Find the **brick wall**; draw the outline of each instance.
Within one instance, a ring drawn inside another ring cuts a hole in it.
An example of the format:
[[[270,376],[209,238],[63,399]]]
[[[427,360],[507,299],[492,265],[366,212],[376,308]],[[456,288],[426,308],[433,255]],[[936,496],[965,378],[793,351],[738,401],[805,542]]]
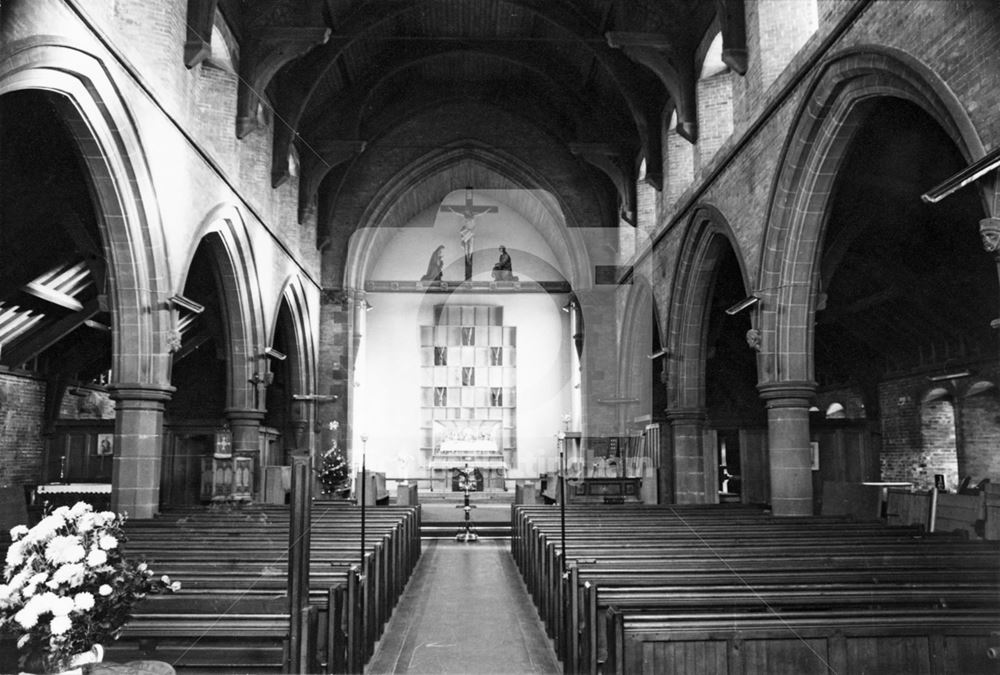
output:
[[[941,384],[929,382],[925,374],[883,382],[879,389],[883,441],[881,466],[883,480],[913,481],[922,490],[932,487],[935,474],[945,474],[948,489],[954,491],[966,476],[971,477],[973,486],[986,477],[1000,481],[1000,393],[991,385],[984,391],[968,395],[972,382],[963,380]],[[995,366],[985,365],[978,369],[982,375],[977,382],[990,382],[996,379]],[[961,433],[956,433],[956,425],[960,426]],[[925,398],[935,399],[922,404]]]
[[[0,371],[0,485],[34,484],[42,471],[44,456],[44,444],[42,433],[45,393],[45,382],[26,374]]]
[[[961,402],[961,423],[963,443],[959,453],[959,464],[962,479],[967,476],[972,477],[972,485],[976,485],[981,479],[990,478],[994,482],[1000,482],[1000,395],[995,388],[988,391],[964,398]]]
[[[674,210],[674,205],[681,196],[691,185],[694,175],[694,147],[677,133],[673,126],[667,133],[663,146],[666,157],[666,169],[664,177],[663,204],[665,211],[669,212]]]
[[[699,136],[697,145],[696,164],[698,168],[708,165],[718,150],[733,131],[733,79],[738,76],[727,71],[699,80],[697,89]]]
[[[817,8],[815,0],[757,0],[756,4],[758,33],[756,46],[760,61],[760,75],[762,88],[766,90],[786,67],[800,48],[812,34],[817,26]]]

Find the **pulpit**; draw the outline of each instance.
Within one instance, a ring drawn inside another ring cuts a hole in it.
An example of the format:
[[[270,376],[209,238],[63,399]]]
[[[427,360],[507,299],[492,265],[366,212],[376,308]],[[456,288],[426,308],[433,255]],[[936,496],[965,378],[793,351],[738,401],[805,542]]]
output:
[[[253,458],[248,456],[232,455],[228,457],[204,457],[202,463],[201,500],[206,501],[251,501],[253,496]]]

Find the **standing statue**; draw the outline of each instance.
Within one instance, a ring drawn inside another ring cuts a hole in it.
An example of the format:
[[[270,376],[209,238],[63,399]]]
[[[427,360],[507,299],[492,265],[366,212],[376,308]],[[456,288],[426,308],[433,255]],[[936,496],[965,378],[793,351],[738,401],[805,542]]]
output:
[[[439,245],[432,254],[428,264],[426,274],[421,277],[421,281],[441,281],[443,272],[443,251],[445,247],[443,245]]]

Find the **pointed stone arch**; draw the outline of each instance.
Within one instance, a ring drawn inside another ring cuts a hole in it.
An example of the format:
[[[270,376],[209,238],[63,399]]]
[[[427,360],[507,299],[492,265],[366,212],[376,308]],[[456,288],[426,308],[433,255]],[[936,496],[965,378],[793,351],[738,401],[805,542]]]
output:
[[[9,45],[6,58],[0,64],[0,95],[27,88],[49,92],[80,150],[80,157],[93,187],[94,202],[98,208],[98,225],[107,257],[113,336],[113,371],[116,382],[130,386],[148,384],[165,388],[169,379],[169,362],[165,347],[170,328],[170,316],[165,302],[169,294],[169,273],[162,223],[155,208],[156,196],[139,133],[132,122],[132,113],[103,65],[94,57],[58,43]]]
[[[280,366],[286,379],[285,405],[290,416],[284,431],[292,433],[294,438],[284,440],[285,448],[303,451],[312,449],[312,435],[307,432],[315,418],[316,399],[311,397],[316,391],[316,359],[315,330],[316,314],[309,306],[302,278],[294,274],[285,280],[274,311],[268,346],[273,347],[280,343],[284,346],[283,357]],[[277,364],[272,363],[271,368],[273,373]]]
[[[170,274],[162,222],[156,208],[157,198],[141,139],[130,105],[123,99],[111,75],[96,57],[61,43],[56,37],[7,44],[0,66],[0,95],[29,88],[48,92],[79,149],[80,160],[93,191],[98,227],[107,264],[108,288],[112,328],[112,382],[109,387],[116,402],[116,447],[112,478],[112,508],[140,518],[151,516],[158,509],[164,405],[174,389],[169,385],[170,358],[167,347],[172,326],[168,302]]]
[[[811,383],[814,377],[812,349],[817,277],[828,203],[832,196],[838,171],[850,142],[862,121],[861,104],[883,97],[901,98],[917,105],[941,126],[967,160],[972,161],[985,154],[982,144],[964,108],[939,78],[910,56],[883,48],[859,49],[844,52],[827,61],[804,96],[806,103],[800,108],[778,164],[781,168],[773,185],[760,264],[760,328],[763,335],[763,360],[761,383],[782,382]]]
[[[182,290],[196,253],[204,245],[216,267],[221,302],[222,322],[227,362],[227,380],[226,405],[227,411],[259,411],[260,403],[254,383],[255,376],[264,372],[265,323],[256,262],[248,231],[242,213],[234,205],[224,204],[218,206],[207,215],[194,238],[186,260],[184,277],[178,285]]]
[[[621,324],[620,349],[619,391],[624,398],[637,400],[635,407],[626,408],[623,412],[633,411],[643,414],[661,413],[652,408],[654,399],[653,388],[663,386],[660,377],[654,375],[654,370],[664,363],[662,355],[655,355],[656,347],[662,343],[662,337],[654,341],[654,333],[661,335],[656,305],[652,288],[646,279],[640,275],[635,275],[626,298]],[[631,424],[631,419],[623,422]]]
[[[942,80],[919,61],[899,51],[880,47],[860,47],[837,53],[820,65],[804,95],[781,154],[770,198],[760,264],[760,279],[754,293],[760,297],[757,320],[761,335],[761,353],[758,358],[759,390],[767,402],[772,511],[777,515],[811,515],[813,511],[809,418],[808,409],[815,392],[814,321],[819,293],[821,249],[836,182],[851,142],[865,120],[865,107],[878,99],[895,98],[910,102],[928,114],[952,140],[966,160],[974,160],[985,153],[967,113]]]
[[[670,354],[667,371],[667,418],[671,421],[674,455],[674,496],[678,503],[716,501],[714,472],[715,447],[707,447],[703,440],[706,416],[706,393],[705,368],[710,304],[721,257],[729,248],[735,253],[745,288],[749,287],[744,259],[737,240],[725,217],[714,206],[702,205],[694,210],[683,239],[673,282],[674,291],[671,302],[665,346]]]

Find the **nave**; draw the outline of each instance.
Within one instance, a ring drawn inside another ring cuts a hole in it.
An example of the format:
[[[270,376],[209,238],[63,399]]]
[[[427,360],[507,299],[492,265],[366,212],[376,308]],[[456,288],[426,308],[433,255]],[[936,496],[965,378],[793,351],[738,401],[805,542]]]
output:
[[[526,675],[561,672],[560,665],[509,552],[507,541],[502,539],[483,539],[473,545],[443,539],[426,540],[421,559],[365,672],[370,674],[409,673],[473,674],[522,673]]]

